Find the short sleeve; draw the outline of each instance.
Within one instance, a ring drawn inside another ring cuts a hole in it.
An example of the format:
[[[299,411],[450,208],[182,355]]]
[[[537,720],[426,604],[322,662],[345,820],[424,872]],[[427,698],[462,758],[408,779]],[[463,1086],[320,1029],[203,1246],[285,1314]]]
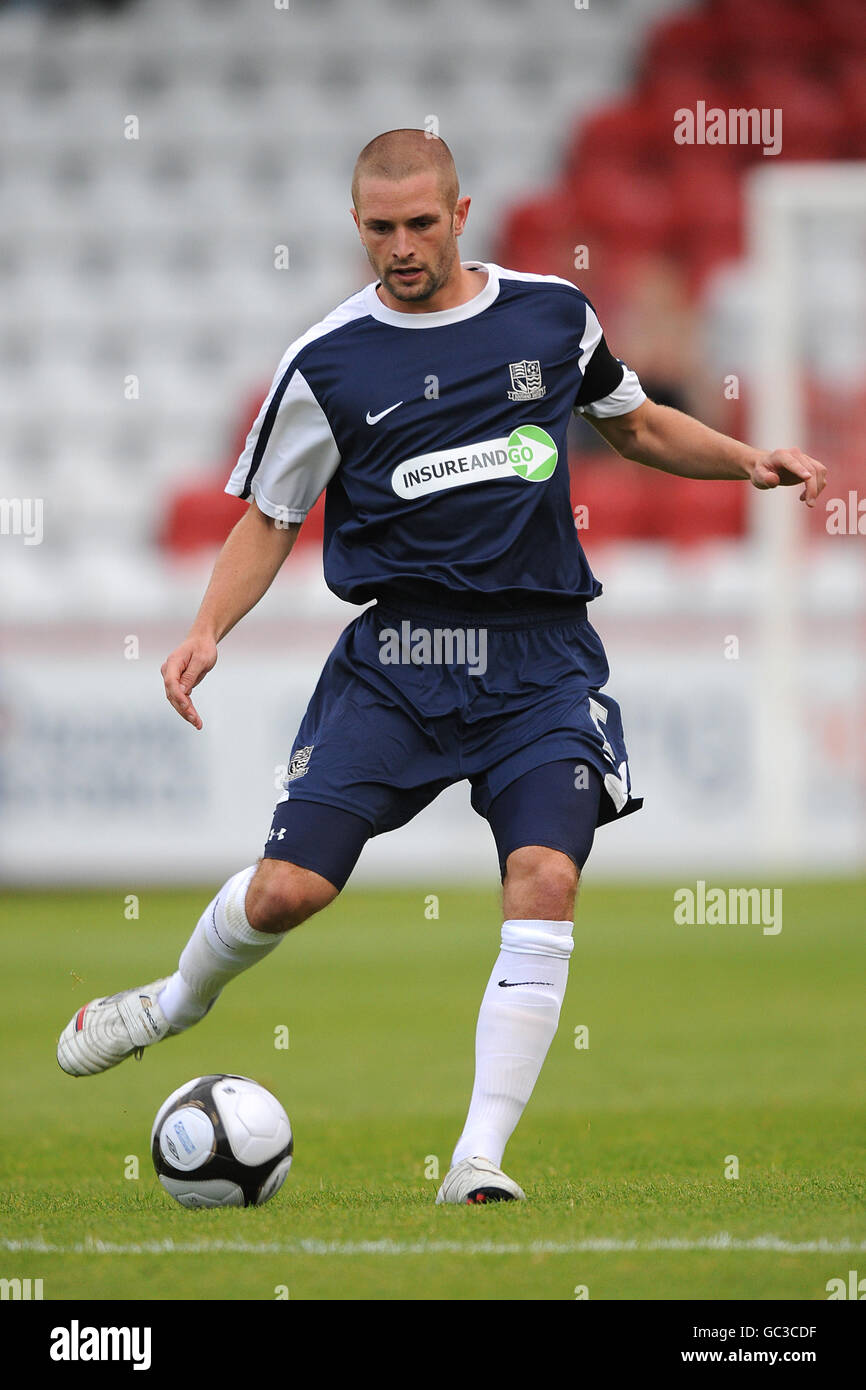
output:
[[[575,399],[574,410],[600,418],[622,415],[636,408],[647,398],[636,374],[610,352],[599,321],[591,304],[586,300],[586,321],[581,340],[579,365],[582,373],[581,384]]]
[[[292,360],[284,358],[274,378],[271,388],[251,429],[244,449],[224,490],[231,495],[255,500],[259,508],[269,516],[293,522],[302,522],[340,465],[340,456],[327,416],[302,373]]]

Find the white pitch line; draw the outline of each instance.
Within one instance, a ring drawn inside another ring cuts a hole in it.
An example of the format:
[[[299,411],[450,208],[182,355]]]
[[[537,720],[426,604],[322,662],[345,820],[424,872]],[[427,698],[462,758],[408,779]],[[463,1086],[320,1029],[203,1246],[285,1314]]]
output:
[[[551,1241],[509,1242],[421,1239],[413,1241],[327,1241],[311,1239],[258,1243],[235,1240],[175,1241],[171,1239],[133,1243],[119,1243],[91,1238],[72,1244],[56,1244],[37,1239],[0,1239],[0,1248],[6,1252],[71,1255],[144,1255],[223,1254],[344,1256],[373,1255],[467,1255],[522,1256],[544,1254],[696,1252],[766,1252],[782,1254],[857,1254],[866,1252],[866,1241],[836,1240],[788,1241],[769,1235],[743,1239],[722,1233],[699,1239],[664,1238],[640,1240],[597,1238],[563,1242]]]

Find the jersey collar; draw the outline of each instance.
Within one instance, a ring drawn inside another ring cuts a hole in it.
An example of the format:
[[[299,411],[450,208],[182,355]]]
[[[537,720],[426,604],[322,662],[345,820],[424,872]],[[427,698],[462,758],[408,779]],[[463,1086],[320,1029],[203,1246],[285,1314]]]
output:
[[[421,329],[443,326],[459,322],[481,313],[495,301],[499,292],[499,282],[496,265],[477,261],[467,261],[461,263],[467,269],[485,269],[488,274],[487,283],[479,294],[462,304],[450,309],[427,313],[410,313],[391,309],[384,305],[376,293],[377,281],[366,286],[363,292],[366,301],[365,305],[371,316],[381,322],[402,328]]]

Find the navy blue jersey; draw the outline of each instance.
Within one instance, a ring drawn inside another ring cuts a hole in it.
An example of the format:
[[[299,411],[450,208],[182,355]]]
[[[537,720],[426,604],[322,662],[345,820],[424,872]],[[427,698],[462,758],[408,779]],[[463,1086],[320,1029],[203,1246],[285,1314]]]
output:
[[[633,410],[646,398],[635,375],[609,352],[592,306],[580,290],[565,279],[514,272],[488,263],[466,262],[486,280],[475,298],[450,310],[410,314],[385,307],[371,282],[291,345],[283,359],[225,491],[254,500],[263,512],[286,523],[301,521],[325,489],[324,579],[338,596],[352,603],[413,598],[454,610],[519,609],[530,611],[569,608],[600,593],[579,541],[571,510],[566,431],[572,411],[609,417]]]

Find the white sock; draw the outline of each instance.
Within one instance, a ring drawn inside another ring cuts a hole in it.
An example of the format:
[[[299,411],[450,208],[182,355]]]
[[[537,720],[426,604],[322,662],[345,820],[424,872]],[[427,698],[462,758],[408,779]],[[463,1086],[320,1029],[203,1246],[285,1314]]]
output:
[[[453,1153],[452,1166],[468,1157],[484,1156],[499,1167],[507,1143],[529,1099],[556,1031],[567,982],[569,958],[573,949],[573,922],[538,920],[508,920],[502,927],[501,950],[483,998],[476,1031],[476,1074],[466,1125]]]
[[[286,933],[261,933],[250,926],[245,910],[245,901],[248,888],[257,866],[252,865],[230,878],[204,912],[180,957],[179,967],[159,996],[159,1005],[169,1022],[178,1029],[186,1028],[202,1018],[225,984],[261,959],[278,945]]]

